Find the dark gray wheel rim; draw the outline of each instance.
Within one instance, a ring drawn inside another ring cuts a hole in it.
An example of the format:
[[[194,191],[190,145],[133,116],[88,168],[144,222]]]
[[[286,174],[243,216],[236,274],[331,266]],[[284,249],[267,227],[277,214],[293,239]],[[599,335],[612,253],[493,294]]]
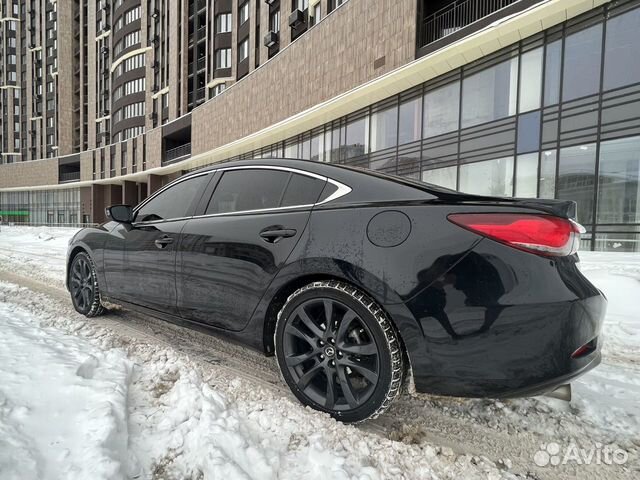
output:
[[[284,328],[283,345],[284,360],[288,371],[300,391],[309,399],[329,410],[336,411],[353,410],[366,403],[373,393],[378,383],[380,366],[379,351],[370,329],[354,310],[338,301],[326,298],[319,298],[306,301],[298,306],[288,318]]]
[[[78,257],[74,262],[71,274],[70,285],[71,292],[77,307],[83,311],[89,310],[93,302],[94,292],[95,287],[94,284],[91,266],[86,258],[82,257]]]

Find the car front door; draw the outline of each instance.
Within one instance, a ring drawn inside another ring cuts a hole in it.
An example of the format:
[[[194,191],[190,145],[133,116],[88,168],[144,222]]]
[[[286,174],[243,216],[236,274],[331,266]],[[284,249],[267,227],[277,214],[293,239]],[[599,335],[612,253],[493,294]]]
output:
[[[206,185],[211,177],[209,172],[179,180],[166,187],[135,210],[132,224],[119,227],[117,234],[122,237],[123,253],[123,285],[118,289],[120,299],[131,303],[167,313],[176,314],[176,254],[187,218],[192,215]]]
[[[252,167],[248,169],[230,169],[220,172],[218,183],[206,210],[187,221],[178,253],[178,273],[177,277],[178,307],[181,315],[189,320],[237,332],[244,328],[267,288],[303,234],[313,205],[317,200],[326,182],[325,178],[297,173],[284,169]]]

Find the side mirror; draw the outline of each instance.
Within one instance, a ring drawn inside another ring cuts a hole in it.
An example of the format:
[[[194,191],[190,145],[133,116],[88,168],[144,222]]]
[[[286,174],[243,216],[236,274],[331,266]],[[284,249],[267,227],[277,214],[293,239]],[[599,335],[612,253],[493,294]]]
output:
[[[133,219],[132,217],[133,215],[132,207],[128,205],[113,205],[105,209],[106,216],[116,222],[121,223],[131,223]]]

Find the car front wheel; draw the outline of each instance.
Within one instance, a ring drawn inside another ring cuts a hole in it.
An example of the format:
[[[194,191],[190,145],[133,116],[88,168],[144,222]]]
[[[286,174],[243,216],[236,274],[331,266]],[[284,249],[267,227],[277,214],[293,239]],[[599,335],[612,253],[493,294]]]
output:
[[[70,267],[68,284],[74,308],[78,312],[88,317],[94,317],[102,314],[104,310],[101,302],[97,276],[95,266],[88,254],[81,252],[74,257]]]
[[[324,412],[343,422],[359,422],[376,417],[385,411],[400,392],[404,373],[403,358],[399,337],[382,309],[368,296],[351,285],[336,281],[321,281],[312,283],[295,291],[287,300],[278,317],[274,339],[277,359],[284,379],[296,397],[304,404]]]

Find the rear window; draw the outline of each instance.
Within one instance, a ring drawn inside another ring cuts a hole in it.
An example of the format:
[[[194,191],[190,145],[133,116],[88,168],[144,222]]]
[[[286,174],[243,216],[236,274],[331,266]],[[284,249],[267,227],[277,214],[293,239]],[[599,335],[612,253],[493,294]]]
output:
[[[282,207],[286,207],[300,205],[308,205],[316,203],[324,186],[326,181],[303,175],[296,174],[292,174],[281,204]]]
[[[316,203],[326,181],[285,171],[264,169],[242,169],[224,172],[215,190],[205,214],[228,213],[305,205]]]

